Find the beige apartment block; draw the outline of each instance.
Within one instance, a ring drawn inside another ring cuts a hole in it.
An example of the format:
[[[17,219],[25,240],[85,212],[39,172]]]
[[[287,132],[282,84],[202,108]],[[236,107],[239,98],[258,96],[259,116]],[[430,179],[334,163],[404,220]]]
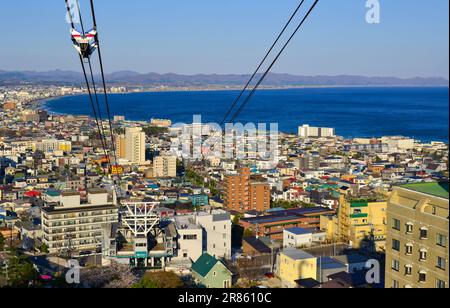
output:
[[[153,163],[153,176],[156,178],[167,178],[176,177],[177,171],[177,158],[174,156],[159,156],[154,158]]]
[[[412,184],[396,187],[388,202],[386,256],[386,275],[385,284],[387,288],[449,288],[448,251],[449,221],[449,186],[447,181],[446,183],[430,183]]]

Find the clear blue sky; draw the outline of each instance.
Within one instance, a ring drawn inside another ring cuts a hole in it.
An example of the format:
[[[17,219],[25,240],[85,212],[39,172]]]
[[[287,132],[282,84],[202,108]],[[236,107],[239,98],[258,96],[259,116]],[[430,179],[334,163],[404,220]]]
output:
[[[107,71],[132,70],[140,72],[177,73],[189,74],[200,73],[249,73],[257,64],[300,0],[96,0],[97,16]],[[381,0],[381,25],[370,25],[365,22],[366,0],[321,0],[307,24],[273,70],[278,72],[308,75],[362,74],[367,75],[408,77],[415,76],[440,76],[448,78],[449,40],[449,0]],[[79,70],[77,59],[69,38],[69,27],[65,21],[65,9],[64,0],[18,0],[10,1],[2,0],[0,4],[0,25],[3,33],[0,42],[0,70],[34,70],[43,71],[56,69]],[[88,0],[80,0],[82,7],[86,8]]]

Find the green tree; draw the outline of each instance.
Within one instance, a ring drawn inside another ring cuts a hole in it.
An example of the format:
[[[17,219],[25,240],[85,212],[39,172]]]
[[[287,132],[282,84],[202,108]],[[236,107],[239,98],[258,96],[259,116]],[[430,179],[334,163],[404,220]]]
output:
[[[40,247],[41,254],[42,253],[47,254],[49,253],[49,249],[47,245],[43,243]]]
[[[9,260],[9,286],[16,288],[25,288],[31,286],[29,285],[38,280],[38,273],[31,262],[26,258],[28,257],[16,255]]]
[[[159,272],[152,272],[146,273],[139,283],[136,284],[132,287],[137,288],[150,289],[159,288],[174,289],[183,287],[183,283],[179,277],[175,273],[171,272],[157,271]]]
[[[144,127],[143,130],[145,132],[146,136],[150,137],[159,136],[164,134],[168,132],[168,129],[166,128],[157,127],[151,126],[147,126],[149,127]]]
[[[252,230],[248,229],[245,229],[243,235],[243,237],[248,237],[255,236],[255,234]]]

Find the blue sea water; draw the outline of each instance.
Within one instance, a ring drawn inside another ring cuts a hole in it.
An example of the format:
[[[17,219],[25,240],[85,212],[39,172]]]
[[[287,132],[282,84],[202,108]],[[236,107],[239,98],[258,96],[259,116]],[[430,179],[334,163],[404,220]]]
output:
[[[338,135],[346,137],[378,137],[388,135],[399,135],[413,137],[423,141],[449,141],[449,89],[445,87],[436,88],[315,88],[279,90],[263,90],[258,92],[236,120],[242,123],[279,123],[279,130],[287,132],[296,132],[299,125],[308,124],[314,126],[335,127]],[[149,120],[153,118],[169,118],[175,123],[193,123],[193,115],[201,115],[203,123],[213,122],[220,123],[239,91],[195,91],[193,92],[166,92],[119,94],[110,95],[110,106],[113,115],[125,115],[128,120]],[[56,113],[79,115],[92,115],[90,104],[87,95],[66,97],[45,102],[46,109]]]

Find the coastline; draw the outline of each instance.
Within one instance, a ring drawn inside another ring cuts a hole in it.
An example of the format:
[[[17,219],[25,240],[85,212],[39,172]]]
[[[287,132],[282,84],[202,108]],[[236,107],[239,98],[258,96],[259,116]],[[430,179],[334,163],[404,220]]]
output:
[[[48,103],[69,97],[82,97],[87,95],[87,93],[77,93],[67,95],[50,97],[50,98],[39,99],[29,103],[29,105],[34,109],[46,110],[50,115],[70,115],[74,116],[79,115],[93,117],[85,113],[56,112],[50,107],[47,105]],[[196,89],[189,89],[189,91],[184,89],[145,89],[145,91],[132,91],[121,93],[108,93],[112,96],[123,96],[126,94],[164,93],[173,93],[204,92],[213,91],[217,92],[228,91],[235,91],[238,89],[210,89],[206,90]],[[397,132],[394,131],[390,133],[380,132],[369,133],[371,137],[393,135],[402,135],[413,138],[421,142],[426,143],[433,141],[440,141],[448,144],[448,138],[440,136],[435,138],[432,136],[426,136],[410,134],[406,132]],[[359,87],[326,86],[328,87],[318,87],[284,88],[276,87],[261,89],[262,91],[281,90],[293,90],[326,88],[330,89],[341,88],[349,88],[347,89],[356,88],[415,88],[419,89],[425,87]],[[337,135],[347,138],[364,138],[370,136],[362,131],[361,134],[357,133],[355,134],[349,133],[347,128],[347,131]],[[284,129],[280,129],[280,133],[291,134],[295,134],[292,127],[285,127]],[[127,116],[128,122],[139,122],[141,123],[146,120],[133,118],[133,116]],[[447,89],[447,87],[430,87],[435,88]],[[168,114],[166,118],[173,120]],[[157,113],[154,117],[158,117]],[[63,108],[59,110],[65,110]],[[338,125],[337,130],[339,131]]]

